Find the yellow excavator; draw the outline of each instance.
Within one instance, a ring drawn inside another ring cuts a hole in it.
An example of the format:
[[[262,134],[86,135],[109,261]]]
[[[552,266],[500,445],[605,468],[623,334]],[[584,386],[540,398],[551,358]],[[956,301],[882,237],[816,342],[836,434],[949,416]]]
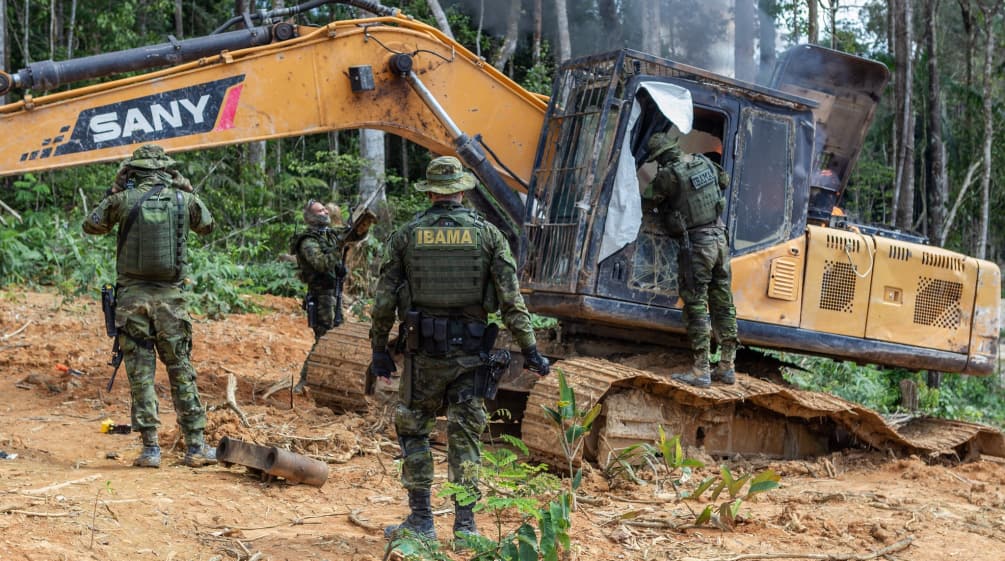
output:
[[[781,56],[769,86],[758,86],[629,49],[570,60],[558,68],[550,98],[530,93],[438,30],[371,0],[315,1],[233,19],[208,36],[65,61],[42,61],[0,76],[0,91],[23,90],[21,100],[0,107],[0,174],[7,175],[118,160],[143,143],[156,142],[172,152],[344,129],[371,128],[394,133],[439,154],[457,155],[481,179],[472,202],[506,234],[521,263],[522,286],[530,310],[561,320],[557,338],[542,345],[568,377],[582,404],[604,403],[585,457],[602,462],[626,444],[653,438],[659,425],[715,455],[760,453],[778,457],[806,457],[856,443],[931,454],[1005,454],[1001,433],[980,425],[916,417],[896,426],[871,411],[826,394],[806,392],[743,374],[736,385],[697,389],[669,380],[655,362],[629,358],[664,351],[684,334],[677,288],[676,241],[666,233],[641,191],[655,171],[645,163],[649,135],[673,128],[686,151],[707,153],[731,175],[723,221],[728,224],[735,300],[742,344],[920,370],[987,376],[998,366],[1000,271],[995,264],[935,247],[910,234],[852,222],[835,210],[848,181],[889,72],[879,63],[813,45],[796,46]],[[308,359],[310,386],[318,400],[347,410],[367,405],[364,371],[370,355],[365,324],[349,323],[329,332]],[[552,430],[538,406],[555,400],[556,380],[522,375],[517,363],[501,385],[498,403],[517,417],[522,438],[542,459],[554,459]],[[346,3],[376,16],[310,27],[287,23],[295,15],[326,3]],[[86,79],[98,83],[35,96]]]

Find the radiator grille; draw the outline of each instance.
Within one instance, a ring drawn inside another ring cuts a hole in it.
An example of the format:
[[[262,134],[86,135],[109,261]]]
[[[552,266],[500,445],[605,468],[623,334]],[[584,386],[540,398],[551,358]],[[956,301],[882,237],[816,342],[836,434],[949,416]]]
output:
[[[908,261],[911,259],[911,253],[910,249],[904,247],[894,246],[890,246],[889,251],[889,258],[893,260]]]
[[[953,330],[959,328],[962,315],[961,305],[962,283],[922,277],[919,281],[917,298],[914,311],[914,323]]]
[[[858,239],[850,238],[834,234],[828,234],[826,238],[826,244],[827,248],[832,249],[845,250],[851,253],[858,253],[860,250],[860,242]]]
[[[823,272],[820,302],[820,309],[849,313],[853,313],[853,302],[855,293],[857,277],[851,264],[842,262],[826,261]]]
[[[923,252],[922,257],[922,263],[925,265],[941,268],[954,271],[964,271],[965,257],[955,256],[940,255],[927,252]]]

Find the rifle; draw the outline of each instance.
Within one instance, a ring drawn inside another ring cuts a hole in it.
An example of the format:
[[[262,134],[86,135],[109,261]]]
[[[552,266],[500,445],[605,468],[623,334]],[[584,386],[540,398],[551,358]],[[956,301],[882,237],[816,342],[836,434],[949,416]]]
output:
[[[343,310],[343,289],[346,274],[335,274],[335,306],[333,322],[336,327],[341,325],[344,321]],[[344,245],[342,252],[342,270],[347,272],[345,268],[345,262],[348,249],[348,245]]]
[[[116,299],[116,287],[110,284],[106,284],[102,286],[101,293],[102,309],[104,316],[106,332],[107,336],[114,338],[112,350],[112,356],[108,364],[114,367],[113,373],[107,386],[106,391],[110,392],[112,388],[119,368],[123,359],[123,352],[119,344],[118,331],[115,321]]]

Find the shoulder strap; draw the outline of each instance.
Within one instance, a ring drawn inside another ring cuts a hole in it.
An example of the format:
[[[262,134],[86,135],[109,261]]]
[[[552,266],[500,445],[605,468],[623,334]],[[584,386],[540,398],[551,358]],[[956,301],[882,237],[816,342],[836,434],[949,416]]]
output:
[[[125,222],[119,230],[118,234],[117,255],[121,252],[127,235],[138,215],[141,205],[154,195],[163,190],[165,186],[162,184],[157,184],[140,198],[138,202],[133,206]]]

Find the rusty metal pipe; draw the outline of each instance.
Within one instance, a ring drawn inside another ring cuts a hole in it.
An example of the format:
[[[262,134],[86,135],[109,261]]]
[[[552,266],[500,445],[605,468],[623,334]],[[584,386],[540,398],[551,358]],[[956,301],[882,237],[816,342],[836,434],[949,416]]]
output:
[[[326,463],[276,447],[269,447],[230,438],[225,436],[220,441],[217,447],[217,460],[225,465],[238,464],[277,477],[281,477],[291,483],[303,483],[317,487],[323,486],[330,471]]]
[[[266,458],[266,467],[265,472],[275,476],[282,477],[288,481],[296,483],[303,483],[317,487],[323,486],[328,476],[329,470],[327,463],[272,446]]]
[[[262,471],[265,471],[266,465],[266,459],[271,448],[230,438],[225,436],[219,442],[217,448],[217,457],[218,461],[226,465],[231,464],[237,464]]]

